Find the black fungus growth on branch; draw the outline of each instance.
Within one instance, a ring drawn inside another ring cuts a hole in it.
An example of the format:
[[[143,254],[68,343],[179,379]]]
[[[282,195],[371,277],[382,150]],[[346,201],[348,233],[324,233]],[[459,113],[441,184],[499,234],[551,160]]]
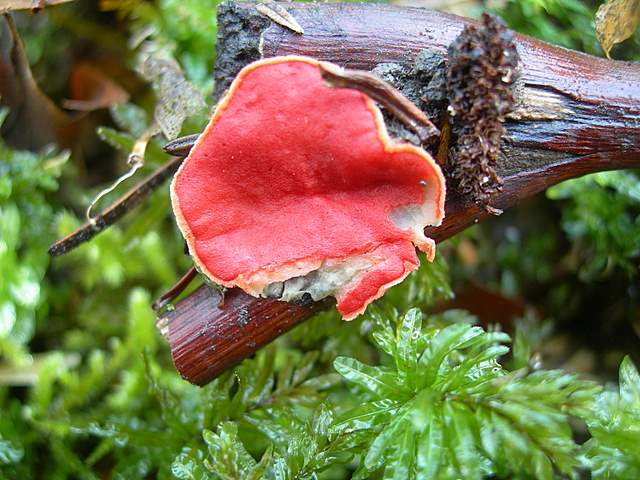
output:
[[[462,194],[471,195],[474,201],[484,206],[489,213],[500,215],[501,211],[489,206],[491,196],[502,189],[502,180],[495,170],[499,155],[501,138],[504,132],[503,122],[506,115],[512,111],[514,102],[513,87],[517,75],[518,55],[514,42],[514,33],[506,29],[500,18],[484,13],[480,25],[468,25],[450,46],[448,54],[447,91],[449,102],[449,110],[455,142],[450,151],[447,169],[457,188]]]

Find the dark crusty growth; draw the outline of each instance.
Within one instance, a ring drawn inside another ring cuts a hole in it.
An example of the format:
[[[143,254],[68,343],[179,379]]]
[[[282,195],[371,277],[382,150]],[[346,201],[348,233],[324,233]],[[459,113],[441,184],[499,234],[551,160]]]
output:
[[[263,31],[270,25],[271,21],[254,8],[247,8],[230,1],[226,1],[219,4],[217,13],[218,37],[216,50],[214,100],[218,101],[241,69],[248,64],[261,58],[260,45],[260,37]]]
[[[490,212],[498,215],[501,211],[489,206],[491,195],[502,189],[502,180],[495,171],[502,136],[504,132],[503,123],[505,115],[512,110],[514,101],[512,87],[515,81],[518,56],[513,39],[513,33],[506,29],[500,18],[484,13],[481,19],[481,25],[468,25],[449,48],[449,60],[447,84],[449,103],[449,113],[452,118],[453,132],[457,139],[450,152],[448,170],[456,182],[459,192],[472,196],[475,202],[483,205]]]
[[[427,115],[435,125],[441,125],[444,118],[444,112],[448,104],[446,86],[446,79],[447,71],[445,63],[445,55],[439,51],[422,49],[413,62],[405,64],[389,63],[383,63],[376,65],[371,72],[389,83],[397,89]],[[382,106],[382,111],[388,131],[392,136],[417,145],[421,145],[420,139],[410,130],[406,128]]]

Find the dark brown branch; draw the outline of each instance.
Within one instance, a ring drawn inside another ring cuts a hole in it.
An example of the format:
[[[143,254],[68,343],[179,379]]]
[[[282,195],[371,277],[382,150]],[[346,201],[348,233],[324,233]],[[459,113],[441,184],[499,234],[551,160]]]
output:
[[[182,293],[191,283],[194,280],[198,273],[195,267],[191,267],[172,287],[158,298],[152,305],[153,311],[159,311],[170,303]]]
[[[190,150],[197,140],[200,134],[194,134],[178,138],[166,144],[163,148],[165,152],[173,156],[180,157],[186,157]]]
[[[640,167],[640,67],[636,64],[609,61],[556,47],[516,34],[516,42],[521,60],[521,75],[516,87],[516,110],[507,118],[506,134],[497,168],[504,181],[504,187],[492,200],[492,205],[504,209],[563,180],[598,171]],[[305,55],[352,68],[369,70],[382,63],[395,62],[410,67],[419,52],[426,49],[444,56],[448,46],[470,20],[426,10],[369,4],[283,4],[304,29],[305,35],[297,35],[275,24],[267,25],[252,5],[223,3],[218,16],[220,37],[216,70],[216,92],[222,92],[243,65],[258,58],[261,51],[265,57],[290,54]],[[202,385],[232,366],[255,353],[259,348],[306,319],[329,303],[290,304],[273,300],[253,298],[237,289],[228,290],[224,306],[218,306],[219,294],[209,286],[202,286],[159,319],[159,324],[168,339],[176,368],[187,381]],[[426,234],[439,242],[487,217],[487,212],[468,198],[450,193],[447,197],[445,221],[441,227],[427,229]],[[255,57],[249,54],[253,44]]]
[[[427,116],[402,94],[386,82],[366,71],[342,69],[331,63],[321,62],[320,67],[323,78],[330,86],[338,88],[349,88],[358,90],[364,93],[380,104],[417,135],[423,144],[429,144],[439,137],[440,133]]]
[[[96,216],[93,223],[88,222],[74,232],[53,244],[48,251],[49,255],[54,256],[65,254],[93,237],[117,221],[154,191],[168,178],[176,172],[183,158],[174,158],[154,172],[146,179],[141,183],[136,186],[105,210]]]

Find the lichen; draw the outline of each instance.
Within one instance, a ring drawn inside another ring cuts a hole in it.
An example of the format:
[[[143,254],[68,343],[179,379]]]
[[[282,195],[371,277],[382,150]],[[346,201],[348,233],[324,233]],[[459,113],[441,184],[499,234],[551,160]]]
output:
[[[493,208],[489,204],[492,195],[502,190],[503,181],[496,171],[505,116],[512,111],[514,103],[513,85],[516,79],[519,56],[515,46],[513,33],[506,29],[500,18],[484,13],[480,25],[469,24],[450,46],[447,85],[449,108],[455,142],[450,151],[447,169],[460,193],[471,196],[475,202],[485,207],[490,213],[499,214],[500,210]]]

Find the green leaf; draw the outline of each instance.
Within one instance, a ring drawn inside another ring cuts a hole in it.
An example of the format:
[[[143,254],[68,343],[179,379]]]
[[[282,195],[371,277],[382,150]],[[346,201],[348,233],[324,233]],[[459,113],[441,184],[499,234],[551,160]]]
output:
[[[609,480],[615,478],[640,478],[640,452],[637,447],[640,442],[640,400],[638,396],[638,371],[630,359],[625,356],[620,367],[620,383],[618,392],[608,391],[603,392],[599,395],[593,409],[584,412],[586,422],[592,437],[583,447],[583,451],[590,464],[594,480]]]
[[[316,409],[312,418],[311,422],[311,426],[312,434],[316,437],[320,438],[328,436],[329,429],[333,421],[333,412],[326,404],[322,403]]]
[[[485,468],[485,461],[480,454],[478,448],[480,444],[480,440],[477,423],[473,412],[465,406],[451,402],[452,403],[445,403],[443,409],[443,418],[446,418],[448,423],[447,433],[450,440],[450,451],[454,452],[458,469],[462,478],[469,479],[480,479],[487,470]]]
[[[417,460],[416,464],[417,470],[416,479],[421,480],[427,480],[437,478],[437,474],[444,459],[444,435],[443,428],[442,413],[438,407],[433,405],[428,413],[427,427],[422,433],[419,438],[417,446]]]
[[[398,322],[394,345],[385,344],[385,351],[394,352],[395,373],[390,367],[365,365],[353,359],[339,358],[334,365],[345,380],[373,394],[376,401],[354,406],[339,416],[333,426],[335,432],[363,431],[375,433],[355,478],[362,478],[381,468],[386,478],[408,474],[407,478],[455,478],[481,479],[491,475],[551,478],[555,471],[572,477],[579,466],[578,447],[573,440],[567,415],[586,412],[600,389],[596,385],[560,371],[537,371],[530,373],[526,369],[510,372],[498,363],[499,358],[508,352],[508,348],[500,344],[509,342],[509,336],[501,332],[488,332],[467,323],[453,323],[440,328],[431,325],[423,332],[420,326],[420,312],[412,310]],[[402,443],[415,452],[411,459],[397,449]],[[422,349],[423,353],[414,369],[410,362]],[[386,317],[379,315],[375,322],[384,322]]]
[[[384,473],[383,479],[400,480],[405,480],[414,477],[414,465],[416,456],[415,447],[415,433],[411,428],[406,428],[400,437],[396,449],[396,454],[387,463]]]
[[[201,459],[195,457],[192,452],[183,452],[176,457],[171,466],[171,471],[173,476],[181,480],[207,480],[209,477],[201,463]]]
[[[117,131],[109,127],[102,126],[97,129],[98,136],[113,147],[127,154],[131,152],[135,143],[135,138],[129,134]]]
[[[11,442],[5,439],[0,436],[0,465],[5,464],[15,464],[21,461],[24,456],[24,449],[16,446]]]
[[[273,447],[274,446],[270,445],[262,456],[261,460],[255,467],[251,476],[251,480],[261,480],[266,477],[267,470],[271,467],[273,454]]]
[[[403,317],[401,322],[398,327],[397,353],[395,357],[396,361],[396,366],[401,377],[407,383],[410,388],[413,388],[413,384],[416,374],[418,356],[416,340],[420,337],[422,325],[422,313],[417,309],[410,309]]]
[[[627,355],[623,360],[620,367],[620,394],[625,402],[640,406],[640,374],[631,360]]]
[[[420,358],[418,368],[422,370],[419,386],[424,387],[431,385],[435,380],[445,358],[448,355],[454,350],[458,348],[464,348],[465,344],[480,337],[483,333],[481,327],[472,327],[466,324],[455,324],[447,327],[437,333],[431,341],[429,346]]]
[[[348,381],[353,383],[370,392],[377,398],[408,398],[409,393],[400,382],[397,376],[389,369],[382,367],[372,367],[364,364],[355,359],[346,357],[338,357],[334,362],[334,368]]]
[[[637,275],[637,260],[640,255],[640,180],[634,172],[620,171],[598,173],[559,184],[548,191],[548,196],[553,199],[566,201],[566,205],[563,209],[562,224],[564,229],[576,246],[574,254],[577,258],[578,271],[582,280],[587,281],[611,275],[617,266],[631,278]]]
[[[374,324],[374,328],[371,333],[371,338],[374,344],[382,351],[395,358],[396,357],[397,341],[396,336],[390,324],[379,308],[375,304],[368,309],[369,316],[373,319]]]
[[[336,431],[349,431],[356,430],[371,429],[388,422],[397,411],[398,405],[397,401],[387,400],[379,400],[381,401],[368,402],[349,410],[334,422],[333,427]]]
[[[217,434],[206,429],[203,433],[203,437],[208,447],[212,461],[208,463],[208,468],[222,479],[244,479],[249,478],[257,467],[257,464],[253,458],[246,450],[243,444],[238,437],[238,427],[236,423],[230,422],[224,422],[219,426]]]
[[[398,413],[388,426],[384,427],[380,433],[371,444],[364,460],[364,465],[369,471],[373,471],[381,467],[393,454],[387,452],[390,450],[395,451],[397,441],[404,435],[404,430],[410,429],[410,425],[407,419],[408,409],[405,408]]]

